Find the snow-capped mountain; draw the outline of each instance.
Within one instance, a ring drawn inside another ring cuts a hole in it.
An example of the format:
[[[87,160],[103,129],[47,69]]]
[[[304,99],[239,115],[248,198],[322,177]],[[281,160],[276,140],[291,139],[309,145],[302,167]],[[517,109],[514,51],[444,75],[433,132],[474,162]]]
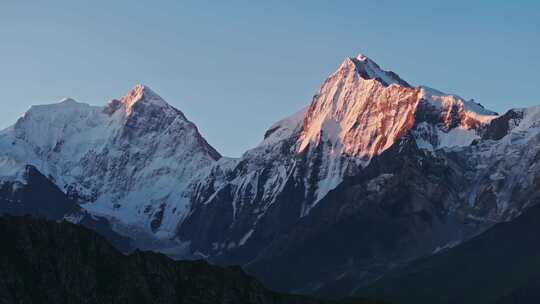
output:
[[[494,118],[496,114],[471,101],[466,101],[454,95],[449,95],[423,87],[414,88],[394,73],[381,70],[378,65],[361,53],[357,58],[347,58],[336,72],[327,79],[317,94],[308,111],[300,137],[299,151],[322,148],[326,150],[327,172],[323,172],[317,193],[317,199],[321,198],[331,189],[338,185],[349,164],[338,161],[342,156],[351,157],[360,165],[365,166],[373,156],[378,155],[393,145],[406,133],[413,130],[420,145],[434,149],[447,146],[460,146],[470,144],[474,138],[479,138],[478,129]]]
[[[193,203],[193,211],[180,227],[179,238],[191,241],[192,249],[223,263],[240,263],[273,287],[303,292],[333,294],[333,281],[350,280],[354,283],[337,294],[379,277],[394,265],[453,246],[481,232],[495,223],[513,218],[533,202],[526,195],[535,192],[536,160],[534,152],[527,152],[527,145],[540,146],[533,141],[539,136],[534,122],[539,122],[534,109],[513,110],[501,116],[472,101],[426,87],[413,87],[393,73],[384,71],[361,54],[356,58],[348,58],[323,84],[309,107],[271,126],[260,145],[244,154],[242,158],[225,166],[216,165],[205,186],[200,187],[201,201]],[[525,138],[520,145],[511,145],[518,138]],[[526,192],[517,191],[522,186],[528,187]],[[521,159],[528,160],[517,166]]]
[[[103,107],[92,106],[69,99],[56,104],[32,107],[19,119],[15,125],[0,133],[0,151],[19,163],[32,165],[55,182],[69,197],[78,201],[89,212],[116,220],[122,225],[153,233],[159,238],[169,238],[174,235],[176,226],[189,212],[189,189],[191,180],[196,178],[200,171],[215,162],[220,156],[202,137],[194,124],[187,120],[183,113],[169,105],[148,87],[138,85],[121,100],[113,100]]]
[[[337,187],[348,176],[354,176],[369,164],[371,159],[398,143],[407,134],[412,134],[418,146],[425,149],[432,150],[444,147],[467,146],[480,137],[483,130],[496,114],[471,101],[423,87],[413,87],[394,73],[382,70],[378,65],[364,55],[353,58],[347,58],[333,74],[322,84],[309,107],[271,126],[261,144],[248,152],[232,166],[230,161],[222,169],[219,163],[206,184],[200,187],[199,200],[194,202],[192,214],[181,226],[179,231],[181,239],[190,240],[192,247],[211,256],[239,247],[249,248],[249,242],[264,243],[272,239],[276,233],[293,225],[298,219],[306,216],[328,192]],[[208,223],[205,218],[220,218]]]
[[[125,98],[110,101],[105,107],[95,107],[68,99],[56,104],[31,107],[16,124],[0,133],[0,180],[20,180],[19,166],[33,165],[89,213],[111,219],[117,230],[137,238],[153,237],[164,242],[173,239],[189,245],[190,253],[216,262],[241,264],[275,288],[331,294],[335,282],[349,281],[341,286],[349,292],[360,284],[378,277],[397,264],[455,245],[495,223],[513,218],[535,202],[538,186],[540,115],[538,108],[514,109],[501,116],[473,101],[422,86],[413,86],[393,72],[386,71],[365,55],[347,59],[324,82],[307,107],[271,126],[265,133],[261,143],[237,159],[223,157],[205,141],[192,122],[147,87],[138,85]]]

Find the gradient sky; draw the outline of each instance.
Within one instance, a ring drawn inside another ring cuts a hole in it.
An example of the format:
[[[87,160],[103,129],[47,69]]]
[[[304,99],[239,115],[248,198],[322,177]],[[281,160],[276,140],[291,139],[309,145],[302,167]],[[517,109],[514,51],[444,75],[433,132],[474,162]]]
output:
[[[237,156],[260,141],[266,129],[274,122],[308,105],[322,81],[339,66],[345,57],[364,53],[385,68],[392,70],[414,85],[422,84],[478,101],[489,108],[501,112],[509,108],[539,104],[540,56],[540,1],[438,1],[358,1],[145,1],[46,1],[0,0],[0,128],[10,125],[32,104],[51,103],[68,96],[89,104],[103,105],[110,99],[122,96],[137,83],[146,84],[198,125],[203,135],[224,155]]]

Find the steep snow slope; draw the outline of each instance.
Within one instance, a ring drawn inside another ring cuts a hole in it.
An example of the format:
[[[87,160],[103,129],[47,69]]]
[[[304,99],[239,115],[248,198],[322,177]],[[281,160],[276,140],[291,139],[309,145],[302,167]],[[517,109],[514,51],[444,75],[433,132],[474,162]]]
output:
[[[523,208],[530,206],[535,198],[535,192],[538,187],[540,179],[540,106],[521,109],[513,109],[493,121],[484,132],[483,138],[474,145],[464,148],[453,148],[453,153],[461,157],[461,162],[467,164],[474,173],[472,188],[467,197],[468,203],[484,212],[477,215],[487,221],[497,221],[511,219],[520,214]]]
[[[497,113],[488,110],[473,101],[467,101],[456,95],[446,94],[436,90],[426,87],[420,87],[420,94],[422,102],[416,125],[413,131],[417,142],[420,147],[425,149],[432,150],[443,147],[468,146],[476,139],[480,138],[482,130],[492,120],[497,117]]]
[[[17,162],[36,166],[41,172],[50,177],[72,198],[83,204],[84,208],[92,213],[114,218],[122,224],[153,232],[160,238],[170,238],[174,233],[177,225],[189,212],[190,183],[200,172],[214,163],[220,156],[202,137],[194,124],[187,120],[183,113],[169,105],[148,87],[138,85],[121,100],[112,100],[104,107],[95,107],[68,99],[56,104],[31,107],[15,125],[0,133],[0,150],[3,155],[9,155]]]

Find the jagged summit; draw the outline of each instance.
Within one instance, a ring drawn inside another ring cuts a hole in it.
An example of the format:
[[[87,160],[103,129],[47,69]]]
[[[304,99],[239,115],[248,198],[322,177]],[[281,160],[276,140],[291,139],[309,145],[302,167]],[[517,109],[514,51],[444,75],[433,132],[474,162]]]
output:
[[[356,60],[357,59],[361,61],[366,61],[371,60],[370,58],[365,55],[361,53],[360,53],[356,56]]]
[[[472,101],[466,101],[456,95],[450,95],[420,87],[412,87],[395,73],[386,71],[365,55],[361,54],[356,57],[350,57],[345,60],[335,73],[329,76],[316,94],[303,119],[296,146],[298,153],[306,153],[320,164],[321,168],[318,173],[317,199],[322,198],[329,190],[337,186],[350,168],[360,164],[366,167],[373,157],[379,155],[400,141],[404,135],[412,133],[420,148],[430,150],[448,147],[467,146],[480,137],[480,132],[487,123],[496,117],[496,113],[485,109],[480,105]]]
[[[352,156],[368,159],[390,146],[414,124],[414,115],[419,101],[418,97],[419,91],[411,86],[394,73],[382,70],[375,62],[362,53],[355,57],[348,57],[335,72],[322,85],[311,104],[304,121],[304,127],[300,136],[299,151],[304,151],[309,145],[330,144],[330,150],[339,155],[343,153]]]
[[[117,110],[122,109],[122,115],[126,114],[126,117],[145,116],[150,119],[162,120],[166,117],[173,119],[178,118],[185,121],[188,121],[183,112],[172,106],[148,86],[141,84],[136,84],[126,95],[119,99],[111,99],[103,109],[103,113],[110,115],[117,113]]]
[[[131,113],[136,105],[143,103],[147,105],[158,106],[164,108],[170,106],[166,101],[146,85],[137,84],[133,89],[129,91],[127,95],[122,98],[121,101],[125,108],[127,113]]]
[[[373,79],[378,81],[384,85],[387,86],[394,84],[406,87],[410,87],[412,86],[402,79],[395,73],[391,71],[387,71],[382,69],[377,63],[365,55],[363,54],[359,54],[355,57],[347,57],[341,65],[336,72],[336,74],[346,74],[355,71],[362,79],[369,80]]]
[[[300,140],[299,151],[304,151],[309,145],[329,144],[334,153],[359,157],[367,161],[372,157],[387,149],[406,133],[413,129],[417,130],[422,141],[420,145],[429,149],[450,146],[461,146],[470,144],[474,138],[479,138],[477,131],[481,126],[496,117],[497,113],[489,110],[471,100],[467,101],[456,95],[448,94],[426,87],[412,87],[395,73],[383,70],[378,64],[364,54],[360,54],[356,57],[348,57],[335,72],[324,82],[307,111]],[[453,141],[453,137],[459,137],[458,141]],[[430,145],[424,145],[424,141],[428,141]],[[430,125],[426,131],[426,123]],[[452,134],[447,133],[456,129]]]

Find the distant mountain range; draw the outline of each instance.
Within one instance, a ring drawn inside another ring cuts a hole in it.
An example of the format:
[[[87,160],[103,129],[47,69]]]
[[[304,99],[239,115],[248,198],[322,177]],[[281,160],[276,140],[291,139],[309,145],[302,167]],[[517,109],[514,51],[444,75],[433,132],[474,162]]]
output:
[[[352,295],[385,281],[385,277],[420,259],[438,259],[439,255],[479,235],[494,225],[513,220],[536,204],[540,190],[540,107],[512,109],[500,115],[473,101],[422,86],[412,86],[393,72],[386,71],[368,57],[360,55],[344,60],[337,70],[327,78],[306,108],[274,124],[266,131],[260,144],[237,158],[222,157],[201,135],[193,122],[146,86],[138,85],[124,97],[98,108],[66,98],[59,103],[32,107],[12,126],[0,132],[0,211],[12,214],[32,214],[55,220],[63,219],[95,229],[124,251],[134,248],[156,250],[181,259],[203,258],[221,265],[240,265],[271,288],[281,291],[336,297]]]

